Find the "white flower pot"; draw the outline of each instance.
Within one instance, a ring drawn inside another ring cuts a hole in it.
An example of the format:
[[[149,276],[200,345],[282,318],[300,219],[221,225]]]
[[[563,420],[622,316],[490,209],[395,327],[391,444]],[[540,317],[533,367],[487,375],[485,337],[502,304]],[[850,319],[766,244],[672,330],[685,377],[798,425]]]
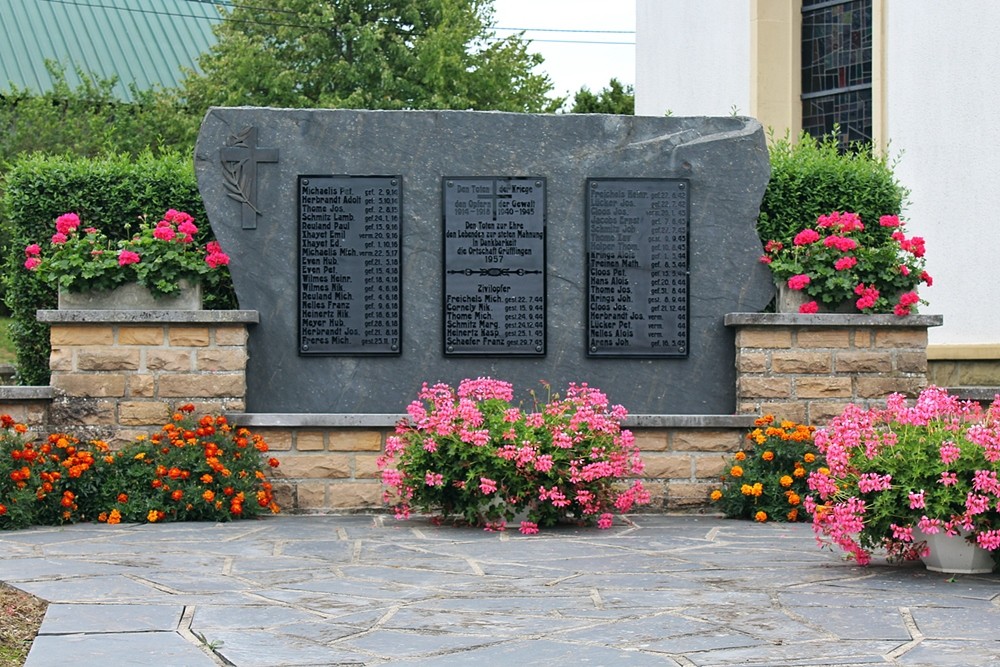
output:
[[[994,568],[993,556],[991,552],[966,539],[966,535],[947,536],[943,531],[932,535],[925,534],[914,528],[914,541],[925,541],[930,551],[929,555],[921,559],[928,570],[945,573],[966,574],[991,573]]]

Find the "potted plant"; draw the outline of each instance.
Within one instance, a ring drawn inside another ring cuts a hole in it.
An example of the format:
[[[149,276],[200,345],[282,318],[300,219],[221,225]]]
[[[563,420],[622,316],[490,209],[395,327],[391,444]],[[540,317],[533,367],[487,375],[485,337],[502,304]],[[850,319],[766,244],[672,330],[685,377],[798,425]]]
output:
[[[570,384],[565,398],[553,397],[528,411],[512,405],[513,387],[509,383],[491,378],[464,379],[456,391],[446,384],[424,385],[417,399],[407,407],[409,418],[399,422],[395,435],[387,438],[385,453],[378,462],[387,502],[394,504],[397,518],[407,518],[412,508],[439,513],[441,521],[450,517],[491,530],[505,530],[507,522],[519,517],[519,530],[526,535],[569,518],[610,528],[614,511],[627,512],[635,505],[648,503],[650,498],[639,479],[627,480],[641,473],[644,467],[632,433],[619,427],[627,412],[621,405],[610,406],[605,394],[584,384]]]
[[[963,401],[934,386],[924,389],[911,407],[900,393],[889,396],[885,408],[864,409],[852,404],[815,435],[815,444],[826,457],[826,466],[809,475],[809,488],[817,495],[807,497],[803,506],[812,514],[814,529],[821,541],[842,548],[861,565],[869,563],[873,550],[884,549],[889,559],[941,558],[944,548],[969,545],[996,554],[1000,548],[1000,397],[985,411],[977,402]],[[986,557],[985,565],[949,567],[945,564],[935,566],[946,571],[991,570],[994,559]],[[939,537],[947,538],[940,547],[932,543]]]
[[[216,270],[229,264],[229,258],[214,240],[202,246],[194,242],[199,230],[190,214],[170,209],[157,223],[151,224],[141,217],[138,231],[129,238],[114,243],[102,232],[93,226],[83,227],[78,214],[66,212],[55,220],[55,232],[45,250],[36,242],[25,247],[25,268],[37,273],[39,277],[59,290],[60,307],[119,307],[131,299],[141,299],[137,306],[200,308],[202,282],[217,279]],[[154,301],[142,301],[140,296],[122,293],[129,289],[135,292],[148,292]],[[190,301],[175,301],[186,291],[191,293]]]
[[[901,317],[910,314],[922,301],[915,290],[920,283],[932,285],[932,278],[924,269],[925,242],[920,236],[907,237],[903,230],[905,224],[896,216],[882,216],[877,227],[867,227],[855,213],[835,211],[818,217],[815,226],[803,229],[795,235],[790,246],[775,240],[767,241],[761,261],[770,267],[778,287],[779,311],[806,313],[834,310],[838,312],[893,313]]]
[[[745,446],[728,461],[720,489],[712,490],[710,498],[728,518],[752,519],[759,522],[776,521],[787,522],[805,521],[808,517],[801,509],[801,502],[808,492],[807,481],[809,473],[821,465],[822,460],[812,442],[815,427],[784,420],[779,422],[771,415],[764,415],[756,420],[754,429],[747,434]]]

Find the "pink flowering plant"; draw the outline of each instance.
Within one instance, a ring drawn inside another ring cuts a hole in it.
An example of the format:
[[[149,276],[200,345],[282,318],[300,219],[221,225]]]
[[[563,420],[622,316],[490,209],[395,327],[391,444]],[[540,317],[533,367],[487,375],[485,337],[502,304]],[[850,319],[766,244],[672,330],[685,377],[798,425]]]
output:
[[[865,410],[852,404],[815,435],[814,443],[826,457],[826,466],[809,474],[809,486],[816,496],[808,496],[803,505],[813,515],[813,527],[821,544],[837,545],[862,565],[869,563],[874,550],[883,549],[889,559],[913,560],[929,553],[924,535],[944,533],[956,539],[967,539],[1000,556],[1000,397],[985,411],[978,403],[961,400],[934,386],[926,388],[911,407],[899,393],[888,397],[886,408]]]
[[[643,464],[632,434],[620,426],[627,413],[621,405],[609,406],[607,396],[586,384],[570,384],[565,398],[550,396],[548,402],[528,410],[512,405],[513,385],[490,377],[461,381],[457,391],[447,384],[423,385],[417,400],[407,407],[409,418],[398,422],[395,435],[388,438],[385,453],[378,461],[386,502],[394,505],[397,518],[408,518],[412,509],[439,514],[439,520],[455,519],[490,530],[503,530],[518,515],[524,515],[518,529],[529,535],[566,519],[596,523],[601,529],[612,526],[614,512],[624,513],[651,500],[640,479],[631,479],[643,472]]]
[[[130,238],[113,243],[104,233],[92,226],[84,226],[77,213],[65,213],[55,220],[55,232],[44,249],[38,242],[25,247],[25,268],[37,273],[41,279],[61,290],[72,292],[110,290],[123,284],[135,282],[146,287],[157,297],[179,292],[181,280],[194,284],[213,279],[216,271],[229,264],[229,258],[214,240],[202,246],[195,242],[199,229],[189,214],[171,209],[155,225],[142,218],[137,232]]]
[[[800,308],[800,313],[813,313],[849,302],[861,313],[893,313],[899,316],[911,315],[922,301],[917,292],[919,284],[932,285],[932,279],[925,269],[925,245],[923,237],[905,235],[903,222],[896,216],[881,216],[877,227],[870,224],[868,230],[857,214],[836,211],[818,217],[815,225],[804,229],[794,236],[790,247],[779,241],[769,240],[760,261],[769,266],[776,280],[785,283],[790,290],[802,290],[809,298]]]

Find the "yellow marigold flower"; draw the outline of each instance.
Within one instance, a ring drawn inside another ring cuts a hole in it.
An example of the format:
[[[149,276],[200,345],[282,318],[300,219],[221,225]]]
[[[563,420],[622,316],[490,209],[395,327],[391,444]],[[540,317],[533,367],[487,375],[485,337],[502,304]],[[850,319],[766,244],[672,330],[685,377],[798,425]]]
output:
[[[823,475],[827,475],[831,474],[829,468],[825,467],[820,467],[818,470],[819,473]]]
[[[748,433],[746,437],[749,440],[754,440],[758,438],[762,433],[761,429],[757,428]]]
[[[773,460],[774,458],[774,452],[769,450],[762,453],[762,459],[769,462]]]
[[[755,521],[760,522],[766,522],[768,517],[765,511],[758,511],[754,516]]]
[[[806,463],[813,463],[815,460],[815,455],[812,453],[806,453],[803,458]]]
[[[742,461],[746,459],[746,453],[742,451],[738,451],[734,456],[735,460],[740,461]]]
[[[784,420],[780,422],[780,428],[787,430],[793,430],[797,428],[796,423],[788,420]]]
[[[796,467],[794,471],[793,472],[794,477],[797,478],[801,478],[805,476],[806,472],[804,468],[800,467]]]
[[[733,465],[730,470],[730,475],[734,477],[741,477],[743,474],[743,468],[738,465]]]
[[[787,497],[789,504],[794,506],[800,504],[801,500],[799,495],[793,492],[787,495]]]
[[[761,433],[756,436],[755,439],[756,444],[762,444],[766,441],[766,437]]]
[[[151,523],[156,522],[160,518],[159,513],[155,510],[150,510],[147,515],[147,521]]]
[[[721,499],[723,495],[720,490],[716,489],[711,492],[710,497],[711,501],[715,502]]]
[[[741,487],[741,493],[746,496],[753,495],[753,487],[748,484],[743,484]]]
[[[786,488],[792,485],[794,480],[790,475],[785,475],[780,478],[779,482],[782,487]]]
[[[145,457],[145,452],[140,452],[134,456],[135,461],[136,460],[143,460]]]
[[[756,497],[762,496],[763,490],[762,483],[757,482],[752,487],[752,494]]]

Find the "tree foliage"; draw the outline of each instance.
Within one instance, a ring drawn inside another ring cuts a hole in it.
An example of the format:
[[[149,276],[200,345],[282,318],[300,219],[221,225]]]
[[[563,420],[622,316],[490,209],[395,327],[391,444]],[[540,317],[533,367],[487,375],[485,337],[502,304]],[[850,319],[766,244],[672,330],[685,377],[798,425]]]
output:
[[[0,96],[0,173],[6,170],[18,155],[37,152],[52,155],[71,153],[79,156],[92,157],[110,153],[136,155],[149,149],[155,152],[192,149],[200,118],[191,115],[177,105],[177,100],[166,90],[132,90],[136,102],[127,103],[117,99],[112,91],[116,83],[116,78],[99,78],[77,67],[81,83],[74,87],[67,82],[64,67],[48,60],[46,65],[53,82],[52,89],[41,94],[11,84],[10,91]]]
[[[631,85],[625,86],[616,78],[611,78],[609,85],[596,94],[592,93],[585,85],[575,94],[570,113],[596,113],[611,114],[634,115],[634,91]]]
[[[492,18],[492,0],[275,0],[224,7],[223,20],[215,29],[218,42],[198,60],[202,73],[188,72],[181,89],[193,111],[213,106],[264,105],[297,108],[439,109],[471,109],[533,112],[550,111],[560,102],[545,97],[552,88],[547,76],[530,71],[543,60],[540,55],[528,52],[528,43],[517,35],[498,40],[488,27]]]

